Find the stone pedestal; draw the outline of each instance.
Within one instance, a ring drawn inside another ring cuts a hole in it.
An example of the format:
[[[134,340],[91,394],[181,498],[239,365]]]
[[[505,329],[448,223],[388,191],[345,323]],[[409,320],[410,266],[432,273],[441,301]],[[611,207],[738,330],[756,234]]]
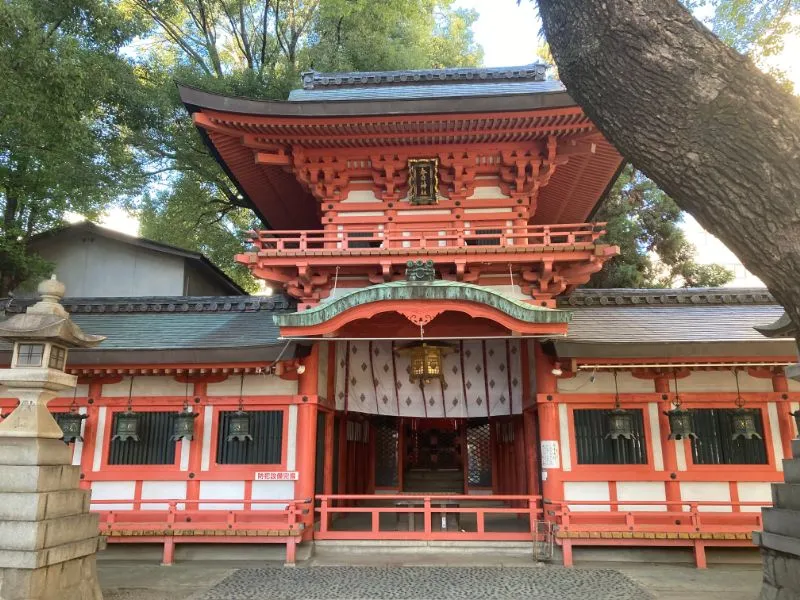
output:
[[[763,583],[760,600],[800,600],[800,439],[794,439],[792,443],[793,458],[784,460],[784,469],[785,483],[772,485],[773,507],[763,510],[763,532],[754,532],[754,542],[761,547],[763,566]]]
[[[69,447],[57,439],[13,437],[0,437],[0,600],[101,600],[102,596],[96,574],[95,555],[101,544],[97,516],[89,513],[89,492],[79,488],[79,467],[71,465],[71,452]]]

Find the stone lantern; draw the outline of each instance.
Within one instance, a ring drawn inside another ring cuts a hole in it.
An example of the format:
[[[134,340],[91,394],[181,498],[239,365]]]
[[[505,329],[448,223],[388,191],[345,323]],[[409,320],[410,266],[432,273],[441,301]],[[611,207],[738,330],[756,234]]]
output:
[[[20,399],[20,404],[0,425],[0,436],[7,437],[62,438],[63,433],[47,408],[47,404],[62,391],[74,388],[78,378],[65,372],[68,349],[92,347],[101,342],[106,337],[85,334],[70,318],[60,301],[65,292],[64,285],[54,277],[39,284],[38,291],[42,299],[28,308],[25,313],[16,315],[0,323],[0,337],[13,343],[11,368],[2,370],[0,381],[7,386],[11,395]]]
[[[65,291],[64,286],[53,278],[39,285],[40,301],[29,307],[25,313],[15,315],[0,323],[0,337],[13,343],[11,368],[0,370],[0,384],[7,386],[8,394],[19,399],[19,404],[0,425],[0,587],[0,599],[5,600],[59,600],[67,598],[102,600],[96,573],[95,554],[101,546],[97,515],[89,512],[89,491],[79,487],[80,467],[72,465],[72,451],[61,439],[62,431],[47,408],[48,402],[61,393],[76,386],[77,378],[65,372],[69,349],[93,347],[105,338],[83,333],[59,302]]]

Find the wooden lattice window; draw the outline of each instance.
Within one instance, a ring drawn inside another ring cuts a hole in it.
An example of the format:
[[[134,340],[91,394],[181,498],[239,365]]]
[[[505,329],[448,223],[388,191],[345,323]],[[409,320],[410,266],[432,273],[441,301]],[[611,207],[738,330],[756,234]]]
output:
[[[173,411],[147,411],[138,413],[138,422],[137,433],[140,441],[127,440],[129,441],[112,440],[109,445],[108,465],[171,465],[175,463],[176,443],[170,439],[172,435],[174,420],[177,413]],[[112,424],[112,431],[116,431],[116,421],[120,413],[115,413]]]
[[[398,475],[399,451],[399,440],[398,421],[393,418],[376,420],[373,424],[375,439],[375,485],[381,487],[395,487],[399,485]]]
[[[693,422],[698,439],[692,441],[692,455],[694,463],[700,465],[743,464],[768,464],[768,458],[764,438],[763,422],[761,410],[756,410],[754,414],[756,429],[761,438],[746,439],[742,438],[732,439],[732,421],[734,409],[714,409],[692,409]]]
[[[578,464],[647,464],[646,438],[644,432],[644,421],[642,409],[634,409],[630,411],[633,415],[633,439],[619,438],[615,440],[606,436],[609,410],[585,409],[577,409],[573,411],[576,448]]]
[[[224,411],[219,413],[219,420],[217,446],[217,464],[277,465],[282,463],[283,431],[283,421],[284,411],[248,411],[250,422],[250,433],[253,439],[248,441],[226,440],[228,433],[228,422],[235,411]]]
[[[494,234],[500,235],[502,233],[502,229],[496,229],[476,229],[473,234],[481,236],[481,237],[475,237],[466,239],[466,246],[500,246],[500,237],[483,237]]]
[[[475,422],[468,422],[466,436],[467,440],[468,484],[473,486],[490,487],[492,483],[491,448],[491,431],[488,419]]]

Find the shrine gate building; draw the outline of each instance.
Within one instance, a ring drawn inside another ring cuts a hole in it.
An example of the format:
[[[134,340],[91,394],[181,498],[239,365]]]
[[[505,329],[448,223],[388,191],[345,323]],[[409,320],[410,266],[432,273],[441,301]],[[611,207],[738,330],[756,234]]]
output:
[[[797,360],[792,339],[762,336],[755,328],[778,320],[783,310],[764,289],[580,290],[618,252],[593,217],[624,161],[542,64],[523,67],[303,75],[302,85],[284,102],[226,97],[183,86],[180,95],[207,146],[264,223],[238,260],[277,292],[273,297],[213,296],[66,299],[65,304],[84,331],[109,336],[97,350],[72,351],[70,369],[83,383],[74,397],[51,402],[54,413],[84,415],[73,451],[109,542],[156,542],[164,546],[164,562],[171,563],[176,545],[213,542],[286,544],[291,563],[297,543],[394,540],[532,543],[559,546],[567,565],[576,546],[684,547],[693,551],[698,567],[706,565],[706,548],[750,546],[773,482],[782,481],[782,459],[790,454],[800,390],[782,371]],[[133,438],[119,424],[134,420]]]

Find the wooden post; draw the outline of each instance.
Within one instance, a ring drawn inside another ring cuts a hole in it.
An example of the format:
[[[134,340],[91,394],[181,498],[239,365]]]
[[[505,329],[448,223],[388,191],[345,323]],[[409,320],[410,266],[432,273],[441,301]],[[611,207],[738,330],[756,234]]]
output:
[[[790,405],[786,402],[777,402],[778,417],[784,458],[792,458],[792,446],[791,442],[794,435],[793,417],[790,414]],[[785,394],[789,392],[788,383],[785,374],[780,372],[773,374],[772,379],[773,391]]]
[[[304,372],[299,375],[298,386],[299,403],[298,408],[296,462],[298,473],[298,480],[295,485],[295,498],[300,502],[314,498],[317,421],[317,400],[319,361],[319,346],[315,345],[308,356],[301,363],[305,368]],[[306,530],[311,534],[314,515],[314,507],[313,502],[309,507],[309,512],[301,518],[306,525]]]
[[[557,381],[552,372],[554,365],[553,361],[543,350],[540,342],[536,342],[534,347],[535,351],[536,372],[537,403],[539,426],[539,437],[542,442],[554,442],[558,444],[560,439],[559,426],[559,418],[555,396],[557,392]],[[559,503],[563,501],[562,477],[561,464],[558,468],[542,469],[542,496],[545,501]],[[545,505],[544,510],[546,518],[549,510],[555,508]]]
[[[670,429],[669,418],[663,413],[671,408],[669,379],[667,375],[660,375],[654,378],[655,392],[662,395],[662,400],[659,404],[659,412],[658,419],[664,466],[668,478],[665,482],[665,495],[667,502],[681,502],[680,482],[676,479],[679,477],[675,444],[684,444],[684,440],[669,440]]]

